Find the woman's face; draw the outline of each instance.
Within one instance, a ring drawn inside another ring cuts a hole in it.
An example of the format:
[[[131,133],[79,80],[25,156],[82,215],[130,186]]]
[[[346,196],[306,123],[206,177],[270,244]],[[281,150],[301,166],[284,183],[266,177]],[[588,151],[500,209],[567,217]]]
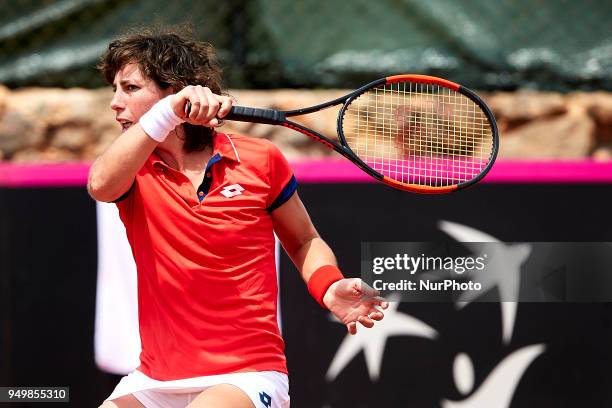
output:
[[[122,67],[116,74],[112,84],[114,95],[109,106],[116,112],[116,120],[122,125],[122,133],[138,121],[142,115],[148,111],[155,103],[167,95],[172,93],[171,89],[163,90],[152,80],[144,75],[137,64],[133,63],[129,63]]]

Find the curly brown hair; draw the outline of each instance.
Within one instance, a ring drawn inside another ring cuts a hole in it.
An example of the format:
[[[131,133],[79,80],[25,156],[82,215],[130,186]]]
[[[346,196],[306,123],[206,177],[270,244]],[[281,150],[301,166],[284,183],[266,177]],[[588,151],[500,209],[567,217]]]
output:
[[[136,63],[144,75],[153,80],[162,90],[172,86],[174,91],[178,92],[188,85],[196,85],[207,86],[213,93],[222,94],[222,88],[221,69],[217,61],[216,52],[211,44],[195,40],[188,28],[175,29],[153,29],[149,28],[126,34],[112,41],[101,58],[98,66],[108,84],[112,84],[116,73],[129,63]],[[184,123],[185,138],[184,149],[189,152],[202,150],[211,145],[214,129]]]

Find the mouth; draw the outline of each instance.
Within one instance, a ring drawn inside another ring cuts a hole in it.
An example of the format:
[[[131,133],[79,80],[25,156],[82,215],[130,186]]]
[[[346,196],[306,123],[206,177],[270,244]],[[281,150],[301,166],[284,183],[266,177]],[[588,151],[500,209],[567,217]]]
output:
[[[123,133],[129,129],[133,124],[133,122],[125,120],[117,120],[121,126],[121,133]]]

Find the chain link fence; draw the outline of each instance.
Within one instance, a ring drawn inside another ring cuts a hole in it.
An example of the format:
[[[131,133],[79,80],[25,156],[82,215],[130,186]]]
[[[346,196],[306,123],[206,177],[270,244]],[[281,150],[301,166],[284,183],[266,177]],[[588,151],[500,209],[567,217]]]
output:
[[[568,91],[577,89],[590,90],[612,90],[612,3],[599,0],[462,0],[299,0],[229,0],[223,1],[201,0],[6,0],[0,4],[0,82],[12,88],[25,86],[98,87],[104,85],[95,68],[96,62],[110,40],[127,29],[143,25],[167,25],[190,23],[197,37],[213,43],[219,51],[225,71],[227,88],[326,87],[353,87],[381,76],[399,73],[418,73],[442,76],[474,88],[490,90],[528,88]]]

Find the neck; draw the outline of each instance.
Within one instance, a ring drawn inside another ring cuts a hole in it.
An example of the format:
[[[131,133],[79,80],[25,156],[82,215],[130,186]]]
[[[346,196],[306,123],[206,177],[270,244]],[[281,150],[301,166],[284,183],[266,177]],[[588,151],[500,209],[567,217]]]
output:
[[[186,152],[183,147],[184,140],[179,137],[176,131],[174,131],[168,136],[166,140],[157,147],[155,151],[162,160],[169,166],[174,169],[182,172],[187,171],[203,171],[204,167],[211,157],[212,153],[212,149],[209,145],[203,151]]]

